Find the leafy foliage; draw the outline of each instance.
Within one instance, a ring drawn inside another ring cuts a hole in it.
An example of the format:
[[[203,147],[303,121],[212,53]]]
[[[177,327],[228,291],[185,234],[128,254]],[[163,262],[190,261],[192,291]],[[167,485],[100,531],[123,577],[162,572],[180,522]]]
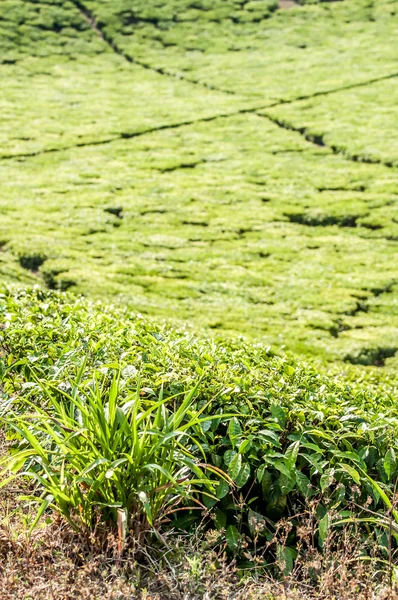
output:
[[[92,382],[79,383],[85,367],[84,361],[76,380],[72,382],[64,381],[63,389],[51,386],[41,388],[46,399],[44,406],[35,404],[27,396],[22,414],[8,415],[6,422],[13,431],[18,446],[11,455],[2,460],[4,468],[17,476],[21,473],[39,482],[40,497],[23,498],[41,503],[34,525],[49,506],[61,513],[76,530],[88,533],[98,526],[98,521],[112,522],[119,527],[119,536],[124,539],[127,531],[133,531],[135,538],[142,542],[148,529],[159,526],[161,520],[175,511],[181,501],[191,499],[197,486],[212,492],[215,484],[205,475],[206,470],[229,481],[222,471],[203,462],[198,462],[193,453],[195,449],[204,456],[202,448],[192,435],[192,429],[201,425],[200,412],[191,411],[197,387],[193,388],[177,405],[164,397],[161,391],[159,398],[147,398],[148,390],[138,389],[120,402],[119,377],[114,377],[109,387],[95,374]],[[2,486],[9,480],[3,479]]]
[[[359,0],[330,3],[301,0],[292,10],[279,10],[276,0],[170,0],[163,2],[120,0],[3,0],[0,21],[1,137],[0,172],[1,183],[0,272],[2,279],[40,285],[46,289],[80,291],[94,299],[114,299],[124,310],[44,291],[4,292],[0,307],[1,413],[16,451],[4,463],[17,473],[22,469],[37,480],[42,512],[51,504],[77,527],[91,528],[98,518],[118,526],[121,539],[127,527],[136,527],[138,537],[170,515],[174,526],[188,527],[198,518],[190,503],[209,510],[223,543],[235,555],[244,554],[247,538],[269,544],[282,518],[292,526],[274,557],[288,575],[295,559],[295,517],[303,505],[316,506],[314,537],[323,548],[335,514],[341,523],[359,521],[384,545],[389,531],[395,531],[394,492],[397,479],[396,379],[391,368],[398,363],[396,254],[397,230],[396,144],[384,145],[394,126],[396,61],[390,45],[397,28],[396,2]],[[238,332],[299,353],[348,364],[343,373],[337,365],[326,378],[316,368],[276,356],[264,346],[226,337]],[[135,310],[223,333],[223,342],[193,336],[188,328],[172,329],[130,312]],[[360,371],[351,365],[386,367],[386,372]],[[173,512],[176,500],[186,503],[184,510]]]
[[[162,2],[135,0],[29,1],[3,0],[0,24],[1,123],[0,184],[3,191],[0,203],[0,279],[34,283],[53,289],[70,289],[88,296],[128,304],[133,310],[228,335],[243,334],[303,355],[358,364],[394,367],[398,363],[397,332],[396,242],[398,238],[397,188],[394,174],[395,150],[396,60],[389,41],[396,38],[397,17],[396,2],[359,0],[319,3],[278,11],[274,0],[169,0]]]
[[[175,430],[182,439],[189,424],[194,442],[187,441],[188,454],[179,455],[173,444],[166,462],[169,475],[154,487],[175,480],[181,468],[194,468],[195,460],[213,466],[213,473],[226,472],[235,484],[236,490],[231,490],[226,479],[194,474],[206,487],[198,489],[201,502],[214,512],[216,526],[225,533],[228,547],[236,552],[245,536],[271,538],[278,520],[285,517],[293,518],[302,505],[316,499],[320,544],[326,534],[330,512],[337,513],[341,518],[360,517],[371,499],[372,510],[383,515],[386,507],[385,497],[393,493],[397,475],[397,421],[392,412],[394,404],[393,387],[387,383],[372,390],[372,382],[352,385],[322,376],[308,365],[294,363],[241,340],[234,345],[196,338],[184,330],[177,331],[111,307],[105,308],[71,296],[37,290],[32,292],[5,292],[2,302],[6,326],[2,333],[3,411],[7,416],[8,427],[18,427],[27,440],[34,425],[74,448],[80,461],[80,448],[84,441],[53,425],[46,407],[49,401],[63,419],[72,419],[67,427],[78,433],[81,426],[71,407],[77,407],[87,421],[86,426],[99,448],[78,466],[80,475],[97,460],[107,459],[95,466],[96,479],[104,479],[113,461],[121,459],[134,443],[134,432],[119,427],[120,419],[132,419],[131,389],[136,390],[140,378],[145,401],[138,396],[138,402],[150,403],[142,423],[142,431],[151,429],[156,418],[161,419],[157,432],[159,443]],[[96,432],[105,409],[105,395],[85,382],[83,399],[72,383],[80,373],[88,381],[93,370],[103,372],[109,379],[116,364],[121,370],[113,425],[103,424],[106,435]],[[134,502],[142,490],[152,502],[153,487],[141,489],[123,474],[134,468],[128,461],[117,467],[115,478],[135,490]],[[175,395],[193,388],[199,377],[201,382],[196,394],[190,396],[184,422],[181,412],[175,412]],[[113,475],[106,483],[107,494],[101,502],[111,504],[121,501]],[[195,518],[195,511],[175,515],[175,525],[186,528]],[[150,454],[149,437],[142,432],[145,447],[143,469]],[[157,514],[163,510],[166,501],[163,496],[152,510]],[[37,416],[29,428],[26,406]],[[55,452],[59,466],[66,451],[61,449]],[[207,485],[214,486],[214,497],[205,493]],[[93,410],[86,411],[84,402],[93,403]],[[115,455],[108,456],[107,451],[115,445]],[[10,419],[10,405],[17,415]],[[119,436],[110,435],[115,426]],[[26,457],[36,452],[33,445]],[[294,545],[294,531],[289,542]]]

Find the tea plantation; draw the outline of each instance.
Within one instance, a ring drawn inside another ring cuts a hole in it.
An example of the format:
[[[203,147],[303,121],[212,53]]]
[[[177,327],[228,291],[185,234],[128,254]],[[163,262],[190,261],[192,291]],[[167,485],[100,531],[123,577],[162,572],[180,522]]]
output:
[[[118,562],[130,543],[163,545],[170,529],[192,533],[208,517],[215,528],[217,549],[251,573],[269,565],[272,576],[282,575],[311,588],[316,598],[365,599],[364,575],[355,575],[351,595],[328,595],[320,572],[334,562],[327,552],[337,552],[341,564],[372,562],[377,593],[384,594],[385,575],[390,595],[398,575],[394,553],[397,540],[396,377],[398,353],[398,0],[0,0],[0,415],[10,448],[0,452],[0,485],[15,487],[14,475],[28,487],[23,509],[0,502],[0,587],[12,597],[47,597],[40,583],[23,576],[14,543],[33,525],[44,531],[56,512],[85,545],[84,556],[98,555],[98,522],[116,532]],[[361,556],[342,558],[337,542],[328,538],[337,518],[339,534],[354,525]],[[105,587],[101,577],[88,583],[87,597],[140,598]],[[192,598],[233,598],[228,574],[228,592],[192,591]],[[78,585],[75,595],[58,578],[56,598],[86,598]],[[306,542],[322,557],[320,571],[309,549],[305,553],[309,576],[300,562]],[[252,597],[244,587],[242,598],[279,598],[280,591],[266,590]],[[303,535],[303,514],[311,514],[311,545]],[[5,564],[15,575],[15,589],[1,574]],[[141,598],[188,598],[176,591],[172,592]],[[28,518],[30,502],[39,498],[39,512]],[[189,571],[188,582],[208,581],[209,573],[196,577]],[[291,528],[280,539],[280,522]],[[337,583],[327,570],[331,590]]]
[[[398,235],[396,150],[397,47],[393,42],[398,30],[397,2],[358,0],[313,4],[278,11],[275,1],[168,2],[29,2],[2,0],[1,26],[0,173],[1,184],[0,271],[3,279],[72,290],[126,304],[136,311],[231,334],[243,334],[273,346],[325,359],[377,365],[396,364],[397,324],[396,252]]]

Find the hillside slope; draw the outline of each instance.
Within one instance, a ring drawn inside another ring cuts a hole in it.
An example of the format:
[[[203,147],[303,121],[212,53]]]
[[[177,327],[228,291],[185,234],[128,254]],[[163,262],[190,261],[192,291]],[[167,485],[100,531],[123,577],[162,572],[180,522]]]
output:
[[[53,0],[48,2],[3,0],[1,19],[0,180],[3,194],[0,199],[0,275],[3,280],[38,283],[51,289],[72,289],[87,296],[119,302],[143,313],[232,336],[240,333],[279,348],[332,361],[379,366],[397,364],[398,292],[396,264],[398,232],[396,208],[398,199],[395,103],[397,92],[397,1],[350,0],[309,4],[279,11],[273,1],[247,2],[224,1],[112,2]]]

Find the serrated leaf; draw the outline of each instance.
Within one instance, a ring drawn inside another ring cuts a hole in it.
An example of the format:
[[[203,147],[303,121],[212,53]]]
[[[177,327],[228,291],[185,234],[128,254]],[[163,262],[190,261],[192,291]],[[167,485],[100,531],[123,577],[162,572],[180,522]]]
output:
[[[321,547],[322,547],[327,537],[329,528],[330,526],[330,517],[328,513],[326,513],[323,518],[319,521],[319,542]]]
[[[284,366],[284,373],[288,376],[292,376],[295,372],[295,368],[293,366],[286,364]]]
[[[228,493],[230,488],[229,484],[223,479],[221,479],[218,484],[216,491],[216,496],[219,500],[220,499],[224,498]]]
[[[352,467],[350,465],[339,463],[339,465],[345,472],[349,474],[354,481],[355,483],[360,484],[360,476],[358,472]]]
[[[395,471],[395,468],[396,458],[394,450],[391,447],[386,453],[383,464],[388,480],[391,480],[391,478]]]
[[[227,467],[230,463],[232,461],[233,457],[237,455],[237,452],[234,450],[230,450],[232,449],[228,450],[224,453],[224,461]]]
[[[275,446],[280,446],[279,438],[276,432],[268,429],[266,430],[262,430],[258,431],[257,436],[261,441],[268,442]]]
[[[259,466],[256,472],[256,473],[257,480],[260,484],[263,477],[266,467],[266,466],[267,465],[263,464]]]
[[[240,454],[236,454],[232,459],[228,467],[228,473],[233,480],[236,481],[236,478],[237,479],[242,466],[242,455]]]
[[[297,441],[290,444],[285,453],[285,458],[289,467],[290,468],[294,466],[296,462],[300,446],[300,443],[301,442]]]
[[[250,476],[251,471],[249,463],[243,463],[243,464],[235,481],[237,488],[240,488],[244,486],[247,482]]]
[[[361,462],[360,456],[355,452],[351,452],[345,451],[346,452],[334,451],[334,456],[338,458],[343,458],[356,462],[356,463]]]
[[[235,447],[242,434],[242,432],[240,424],[237,418],[233,417],[230,421],[228,427],[227,432],[230,440],[233,447]]]
[[[344,485],[341,483],[336,487],[336,491],[333,495],[333,502],[334,500],[333,508],[335,508],[340,505],[340,503],[344,500],[345,496],[346,489]]]
[[[293,472],[288,476],[287,476],[283,474],[279,477],[278,482],[282,493],[285,495],[289,494],[294,488],[296,483],[296,479],[294,474]]]
[[[210,497],[207,494],[202,496],[202,501],[206,508],[210,509],[214,507],[217,502],[217,499]]]
[[[262,476],[261,483],[263,498],[266,499],[270,492],[272,485],[272,477],[270,472],[266,471],[265,471]]]
[[[310,454],[301,454],[314,468],[315,469],[314,474],[317,473],[322,474],[323,472],[323,468],[321,463],[317,459],[314,455]]]
[[[347,422],[351,422],[362,423],[367,421],[362,417],[360,415],[352,414],[348,414],[344,416],[340,419],[341,424],[342,423]]]
[[[227,527],[226,534],[226,541],[229,548],[230,548],[235,554],[239,546],[240,536],[238,529],[235,526],[231,525]]]
[[[324,472],[320,479],[320,485],[322,492],[326,489],[331,486],[334,481],[334,476],[335,470],[336,469],[332,468]]]
[[[241,443],[238,449],[238,452],[242,454],[244,454],[249,451],[252,445],[252,439],[250,438],[248,438]]]
[[[226,515],[221,509],[217,508],[216,508],[214,512],[215,516],[214,521],[215,527],[218,529],[224,529],[226,525],[227,520]]]
[[[296,470],[296,482],[298,490],[306,497],[309,495],[311,489],[311,485],[310,481],[305,474],[304,474],[300,471]]]
[[[277,469],[284,475],[289,478],[290,476],[291,478],[292,470],[292,469],[287,466],[284,462],[280,461],[275,461],[273,464],[273,466]]]
[[[221,468],[222,462],[222,457],[218,455],[213,453],[212,455],[211,453],[211,460],[213,465],[219,468]]]
[[[200,424],[200,426],[202,430],[203,433],[205,433],[211,428],[212,422],[212,421],[208,420],[210,421],[205,421]]]
[[[278,544],[277,549],[277,557],[279,565],[284,576],[288,576],[292,572],[294,564],[295,551],[288,547]]]
[[[322,449],[317,445],[313,443],[309,442],[303,442],[302,440],[301,445],[302,447],[313,450],[321,455],[324,453],[324,450]]]
[[[277,404],[271,404],[270,409],[272,417],[277,420],[281,427],[285,427],[286,423],[286,417],[284,409],[281,406]]]

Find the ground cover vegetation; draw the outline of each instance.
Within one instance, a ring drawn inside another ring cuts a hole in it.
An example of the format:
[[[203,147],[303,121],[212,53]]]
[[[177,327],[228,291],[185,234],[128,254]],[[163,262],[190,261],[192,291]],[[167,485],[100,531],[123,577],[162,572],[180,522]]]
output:
[[[1,452],[0,585],[5,597],[48,598],[297,598],[394,598],[398,512],[396,508],[396,367],[398,363],[398,284],[396,261],[398,238],[396,121],[398,4],[396,0],[286,3],[273,0],[149,0],[0,0],[0,282],[0,415],[6,439]],[[34,575],[26,568],[27,559],[37,567]]]
[[[347,522],[366,525],[355,534],[362,551],[356,562],[375,560],[379,568],[391,563],[397,516],[394,506],[396,471],[396,419],[390,415],[395,402],[389,379],[365,373],[363,382],[354,382],[359,374],[353,370],[351,386],[347,384],[349,376],[322,377],[315,369],[276,356],[262,346],[241,342],[222,343],[195,337],[189,330],[174,330],[117,308],[103,307],[69,295],[37,289],[31,292],[6,290],[2,297],[3,330],[1,336],[2,420],[10,439],[10,450],[2,460],[3,486],[21,474],[34,481],[24,498],[39,505],[24,522],[32,528],[49,507],[61,514],[83,539],[108,539],[109,533],[116,530],[119,553],[131,543],[142,544],[157,532],[156,541],[167,545],[162,536],[170,528],[189,532],[206,522],[208,548],[219,547],[238,560],[239,568],[251,572],[267,565],[271,572],[291,574],[297,557],[315,558],[326,543],[332,552],[337,543],[329,537],[333,528],[338,532]],[[320,578],[322,568],[311,567],[313,586]],[[303,537],[303,513],[309,510],[307,532]]]

